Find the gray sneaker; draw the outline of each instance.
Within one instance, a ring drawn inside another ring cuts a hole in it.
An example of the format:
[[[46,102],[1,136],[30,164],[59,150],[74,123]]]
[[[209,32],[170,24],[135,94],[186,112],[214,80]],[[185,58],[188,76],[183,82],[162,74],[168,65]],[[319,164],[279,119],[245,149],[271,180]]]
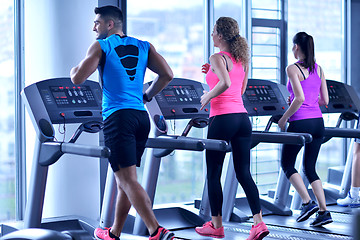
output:
[[[302,204],[301,209],[300,215],[299,216],[296,221],[299,222],[305,221],[306,220],[313,214],[319,210],[319,208],[317,204],[312,200],[310,202],[306,204]]]
[[[315,219],[310,225],[310,226],[315,227],[324,226],[322,225],[328,224],[332,222],[333,222],[329,211],[326,211],[322,212],[318,212]]]

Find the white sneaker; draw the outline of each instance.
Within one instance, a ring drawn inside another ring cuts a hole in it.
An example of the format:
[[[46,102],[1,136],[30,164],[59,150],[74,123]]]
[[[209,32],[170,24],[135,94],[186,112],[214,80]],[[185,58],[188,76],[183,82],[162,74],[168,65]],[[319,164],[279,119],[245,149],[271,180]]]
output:
[[[358,196],[356,197],[352,197],[350,193],[351,192],[349,192],[346,198],[342,199],[338,199],[337,201],[337,205],[344,207],[360,207],[360,200]]]

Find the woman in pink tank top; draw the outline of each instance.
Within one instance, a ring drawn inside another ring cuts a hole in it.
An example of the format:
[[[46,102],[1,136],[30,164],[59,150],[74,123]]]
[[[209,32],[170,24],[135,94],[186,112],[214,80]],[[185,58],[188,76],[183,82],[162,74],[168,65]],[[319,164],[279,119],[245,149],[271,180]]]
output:
[[[254,222],[248,240],[259,240],[264,238],[269,232],[265,224],[262,220],[262,216],[258,190],[256,185],[252,178],[250,171],[250,147],[251,142],[252,126],[243,103],[242,96],[246,89],[247,82],[249,55],[249,49],[246,40],[239,35],[239,28],[237,23],[234,19],[227,17],[220,17],[216,22],[212,35],[214,46],[219,48],[220,52],[212,55],[210,58],[210,64],[203,64],[203,72],[206,73],[206,80],[210,88],[210,92],[205,92],[201,99],[202,108],[210,102],[210,115],[207,139],[215,139],[224,140],[231,143],[235,170],[237,179],[243,188],[252,212]],[[202,227],[198,227],[194,230],[200,235],[218,238],[224,238],[224,228],[222,225],[222,206],[223,200],[222,189],[220,181],[223,164],[226,152],[206,150],[206,155],[208,190],[209,198],[211,210],[212,220],[206,223]]]
[[[292,145],[284,145],[282,150],[281,165],[284,172],[301,197],[303,202],[300,215],[297,218],[298,223],[307,220],[311,215],[317,212],[316,219],[309,224],[312,226],[320,226],[333,222],[329,210],[327,212],[325,196],[321,181],[316,172],[316,163],[324,135],[324,123],[319,105],[324,105],[328,104],[329,100],[328,92],[325,78],[321,67],[316,64],[314,54],[314,47],[313,38],[305,32],[298,32],[293,39],[293,53],[298,62],[290,65],[286,69],[289,79],[287,87],[290,93],[290,106],[278,123],[279,127],[284,130],[287,122],[290,122],[286,132],[309,133],[313,136],[312,142],[305,144],[303,162],[304,172],[311,186],[317,202],[311,199],[307,189],[300,175],[294,167],[297,156],[302,146]]]

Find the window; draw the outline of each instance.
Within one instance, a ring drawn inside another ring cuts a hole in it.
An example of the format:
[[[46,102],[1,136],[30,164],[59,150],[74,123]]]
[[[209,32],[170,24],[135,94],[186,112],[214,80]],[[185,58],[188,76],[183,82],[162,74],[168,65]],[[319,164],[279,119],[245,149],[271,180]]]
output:
[[[127,1],[127,35],[139,38],[148,41],[153,44],[157,51],[166,59],[173,71],[175,77],[186,78],[203,82],[204,76],[201,71],[201,67],[204,62],[204,48],[203,40],[204,36],[203,17],[203,0],[166,1],[144,1]],[[197,197],[201,197],[204,182],[203,177],[203,169],[202,152],[178,151],[162,159],[157,188],[158,190],[154,202],[156,204],[192,201]],[[176,122],[168,120],[169,134],[175,134],[180,135],[187,124],[188,120],[176,120]],[[194,137],[203,137],[202,129],[191,129],[189,136]],[[145,82],[153,80],[155,76],[151,71],[147,71]]]
[[[343,18],[341,9],[343,1],[339,0],[319,1],[304,1],[288,0],[288,54],[289,64],[295,61],[291,50],[293,45],[292,39],[295,34],[300,31],[304,31],[313,36],[314,40],[316,61],[321,65],[324,70],[325,75],[327,79],[339,81],[343,81],[341,73],[344,66],[342,64],[342,47],[343,37],[342,20]]]
[[[281,49],[286,46],[284,37],[286,32],[283,16],[283,6],[281,0],[268,0],[264,1],[254,0],[251,3],[251,26],[248,40],[251,47],[251,65],[250,78],[267,80],[278,83],[282,83],[284,78],[284,69],[286,59],[284,53]],[[266,194],[269,189],[276,187],[279,169],[280,169],[280,151],[281,145],[277,144],[261,143],[251,151],[252,160],[251,171],[261,194]],[[252,117],[253,130],[258,131],[264,130],[271,116],[262,116],[258,117]],[[277,131],[277,125],[273,124],[271,131]]]
[[[252,74],[251,74],[254,79],[264,79],[269,80],[275,82],[280,82],[280,33],[280,29],[275,27],[253,26],[252,31],[252,49],[251,53],[252,61]]]
[[[0,102],[0,107],[3,111],[0,117],[0,135],[2,136],[0,142],[0,221],[15,219],[15,153],[15,141],[14,124],[15,120],[14,83],[14,6],[14,0],[4,0],[0,9],[0,24],[1,28],[0,39],[0,82],[2,86],[0,89],[0,94],[3,98]]]
[[[284,26],[283,11],[281,3],[281,0],[269,0],[265,1],[253,0],[251,7],[251,53],[251,77],[255,79],[264,79],[279,83],[282,83],[284,78],[283,72],[286,59],[281,49],[285,44],[284,38],[286,30]]]
[[[237,1],[229,0],[223,1],[225,0],[214,0],[214,12],[215,16],[214,21],[215,21],[220,17],[224,16],[229,17],[231,17],[238,21],[239,26],[241,27],[241,20],[244,19],[242,15],[242,1]],[[240,34],[242,32],[241,28],[240,30]]]

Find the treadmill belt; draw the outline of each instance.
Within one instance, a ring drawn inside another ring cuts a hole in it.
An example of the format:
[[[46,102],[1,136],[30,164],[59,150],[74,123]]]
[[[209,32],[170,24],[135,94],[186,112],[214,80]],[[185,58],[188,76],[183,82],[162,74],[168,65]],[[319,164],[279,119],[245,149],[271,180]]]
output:
[[[322,239],[331,240],[336,240],[340,239],[349,240],[353,239],[350,235],[338,234],[318,231],[323,228],[314,228],[311,230],[280,226],[274,225],[267,223],[270,234],[264,238],[267,239],[280,239],[303,240],[318,240]],[[224,239],[229,240],[242,240],[248,238],[249,234],[252,224],[251,222],[238,223],[228,222],[229,223],[224,223],[225,237]],[[209,237],[204,237],[197,234],[193,228],[190,229],[172,230],[179,239],[205,240],[213,239]],[[350,233],[350,226],[348,230],[348,233]]]

